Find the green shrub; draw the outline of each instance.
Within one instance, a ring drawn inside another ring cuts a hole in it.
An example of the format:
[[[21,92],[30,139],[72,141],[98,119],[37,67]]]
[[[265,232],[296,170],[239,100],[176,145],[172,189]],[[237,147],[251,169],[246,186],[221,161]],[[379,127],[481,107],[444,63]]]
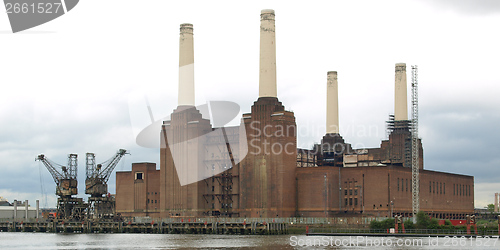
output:
[[[404,224],[405,229],[415,229],[416,227],[412,220],[413,219],[408,219],[410,220],[406,220],[405,219]]]

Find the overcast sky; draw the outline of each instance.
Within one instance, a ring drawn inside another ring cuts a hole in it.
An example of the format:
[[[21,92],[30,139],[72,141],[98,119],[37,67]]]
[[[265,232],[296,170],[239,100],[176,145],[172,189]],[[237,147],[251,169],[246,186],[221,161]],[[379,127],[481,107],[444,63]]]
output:
[[[83,0],[69,13],[51,22],[18,34],[11,33],[7,15],[0,8],[0,71],[2,88],[0,92],[0,194],[9,200],[41,200],[42,206],[55,207],[55,185],[45,166],[33,160],[41,152],[57,163],[66,164],[68,153],[77,153],[79,157],[79,193],[84,198],[85,152],[95,152],[97,163],[107,160],[121,147],[132,152],[118,164],[116,170],[130,170],[133,162],[159,162],[159,150],[142,148],[135,144],[135,133],[147,124],[148,119],[144,103],[136,101],[132,96],[147,96],[156,120],[166,116],[175,108],[177,100],[179,25],[186,22],[194,24],[196,102],[198,106],[209,100],[223,100],[237,102],[246,114],[258,95],[260,9],[274,9],[276,13],[276,29],[278,96],[287,109],[294,111],[299,131],[298,146],[308,149],[325,134],[326,71],[338,71],[341,135],[356,148],[379,146],[381,140],[386,139],[385,122],[394,109],[394,65],[405,61],[410,81],[410,65],[419,65],[420,134],[424,149],[424,169],[474,175],[476,208],[493,202],[495,192],[500,192],[500,151],[498,126],[500,122],[500,47],[500,1],[450,1],[311,1],[294,4],[290,1],[225,1],[177,1]],[[110,192],[115,193],[115,174],[110,179]]]

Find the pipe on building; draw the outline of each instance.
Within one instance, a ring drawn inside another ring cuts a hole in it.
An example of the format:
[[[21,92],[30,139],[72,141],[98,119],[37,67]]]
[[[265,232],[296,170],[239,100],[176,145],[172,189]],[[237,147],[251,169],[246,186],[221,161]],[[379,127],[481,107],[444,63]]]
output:
[[[259,85],[259,97],[277,97],[276,70],[276,54],[275,31],[275,14],[274,10],[268,9],[261,10],[260,42],[260,62]]]
[[[25,219],[28,220],[28,200],[25,200]]]
[[[327,74],[327,104],[326,111],[327,109],[326,126],[326,134],[339,134],[339,118],[338,95],[338,88],[337,71],[329,71]]]
[[[17,200],[14,200],[14,213],[13,211],[14,214],[13,215],[15,221],[17,218]]]
[[[395,67],[395,120],[397,121],[408,120],[407,95],[407,84],[406,67],[406,63],[397,63]]]
[[[39,207],[39,200],[36,200],[36,219],[39,219],[39,210],[40,212]]]
[[[179,54],[179,81],[178,102],[178,106],[195,106],[194,78],[194,58],[193,35],[193,25],[191,24],[185,23],[180,25],[180,31]]]

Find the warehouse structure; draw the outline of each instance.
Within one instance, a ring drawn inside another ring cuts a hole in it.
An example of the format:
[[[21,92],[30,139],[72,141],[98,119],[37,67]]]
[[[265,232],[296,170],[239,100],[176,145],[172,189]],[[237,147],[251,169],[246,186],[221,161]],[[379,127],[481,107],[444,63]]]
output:
[[[248,114],[243,114],[241,125],[233,127],[222,127],[204,115],[205,111],[194,107],[194,73],[193,28],[192,24],[182,24],[180,36],[179,103],[170,120],[163,122],[161,134],[160,170],[150,163],[133,164],[132,171],[117,174],[117,212],[130,216],[168,217],[173,216],[189,217],[210,216],[245,217],[303,217],[358,216],[362,215],[375,216],[412,215],[411,122],[408,118],[407,99],[406,64],[396,63],[395,76],[395,114],[387,121],[389,138],[381,142],[380,148],[353,149],[339,134],[339,112],[337,71],[327,72],[327,130],[320,143],[309,149],[298,149],[296,145],[296,126],[294,113],[286,110],[278,98],[276,80],[275,14],[273,10],[261,11],[259,95]],[[470,176],[425,170],[423,166],[423,150],[421,140],[418,140],[420,179],[420,209],[437,218],[461,219],[474,212],[474,178]]]

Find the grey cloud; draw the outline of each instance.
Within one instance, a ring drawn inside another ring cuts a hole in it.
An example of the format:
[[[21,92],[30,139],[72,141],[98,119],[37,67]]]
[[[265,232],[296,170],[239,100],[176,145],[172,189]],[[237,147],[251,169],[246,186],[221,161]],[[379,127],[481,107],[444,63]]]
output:
[[[438,9],[443,10],[450,10],[466,14],[477,15],[482,15],[498,13],[500,12],[500,1],[494,0],[425,0],[426,3]]]
[[[423,113],[420,125],[421,130],[426,131],[422,134],[425,158],[425,168],[435,170],[462,174],[473,175],[476,182],[493,182],[500,178],[500,174],[496,170],[500,164],[500,146],[497,141],[500,141],[500,135],[497,131],[500,120],[500,113],[497,107],[477,103],[466,102],[456,105],[448,105],[432,107],[430,106],[424,106],[425,113]]]

